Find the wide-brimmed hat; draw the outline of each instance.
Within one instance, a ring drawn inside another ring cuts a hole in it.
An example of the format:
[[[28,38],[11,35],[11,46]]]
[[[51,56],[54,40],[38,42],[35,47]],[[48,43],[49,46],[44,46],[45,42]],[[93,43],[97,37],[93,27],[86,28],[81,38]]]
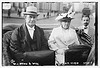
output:
[[[55,20],[60,21],[71,21],[73,18],[74,20],[73,15],[75,13],[62,13],[58,15]]]
[[[29,6],[26,8],[26,12],[23,12],[23,15],[33,15],[38,16],[40,14],[38,13],[37,12],[37,8],[33,6]]]

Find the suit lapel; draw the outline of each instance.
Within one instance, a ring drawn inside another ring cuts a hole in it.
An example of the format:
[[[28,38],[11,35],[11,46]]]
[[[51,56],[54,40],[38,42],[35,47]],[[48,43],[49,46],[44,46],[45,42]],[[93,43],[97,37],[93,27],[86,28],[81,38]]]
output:
[[[40,39],[41,41],[40,36],[40,32],[38,27],[36,25],[35,27],[35,33],[34,34],[36,35],[37,43],[37,48],[39,51],[40,47],[40,43],[41,45]]]
[[[23,29],[25,32],[25,39],[28,45],[30,45],[29,40],[30,40],[30,36],[27,28],[25,24],[24,23]]]

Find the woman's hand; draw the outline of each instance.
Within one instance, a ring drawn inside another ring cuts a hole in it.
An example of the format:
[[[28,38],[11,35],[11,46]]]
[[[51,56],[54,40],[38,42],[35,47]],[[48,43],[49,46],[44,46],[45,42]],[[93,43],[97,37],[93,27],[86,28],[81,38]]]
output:
[[[57,52],[56,53],[60,54],[64,54],[65,50],[66,49],[59,49],[55,51]]]

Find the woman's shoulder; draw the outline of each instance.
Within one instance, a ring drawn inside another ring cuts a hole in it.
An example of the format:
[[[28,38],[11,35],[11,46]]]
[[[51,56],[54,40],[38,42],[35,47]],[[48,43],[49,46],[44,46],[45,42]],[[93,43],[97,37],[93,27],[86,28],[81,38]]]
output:
[[[60,25],[59,27],[52,28],[55,30],[60,30],[61,29]]]
[[[55,27],[55,29],[54,27],[52,31],[59,31],[60,29],[60,27]]]
[[[78,29],[83,29],[83,26],[79,26]]]
[[[75,32],[75,29],[71,28],[70,27],[70,31]]]

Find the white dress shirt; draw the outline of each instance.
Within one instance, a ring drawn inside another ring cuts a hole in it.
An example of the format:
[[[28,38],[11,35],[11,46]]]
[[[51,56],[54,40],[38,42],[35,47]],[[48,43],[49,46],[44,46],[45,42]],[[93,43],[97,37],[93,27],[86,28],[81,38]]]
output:
[[[87,35],[88,34],[89,28],[89,26],[85,27],[86,26],[80,26],[79,29],[84,29],[84,31]]]
[[[85,33],[88,34],[89,29],[88,25],[85,29],[85,26],[83,26],[84,30]]]
[[[33,25],[32,29],[31,27],[30,27],[26,24],[30,37],[33,39],[34,31],[35,30]]]

